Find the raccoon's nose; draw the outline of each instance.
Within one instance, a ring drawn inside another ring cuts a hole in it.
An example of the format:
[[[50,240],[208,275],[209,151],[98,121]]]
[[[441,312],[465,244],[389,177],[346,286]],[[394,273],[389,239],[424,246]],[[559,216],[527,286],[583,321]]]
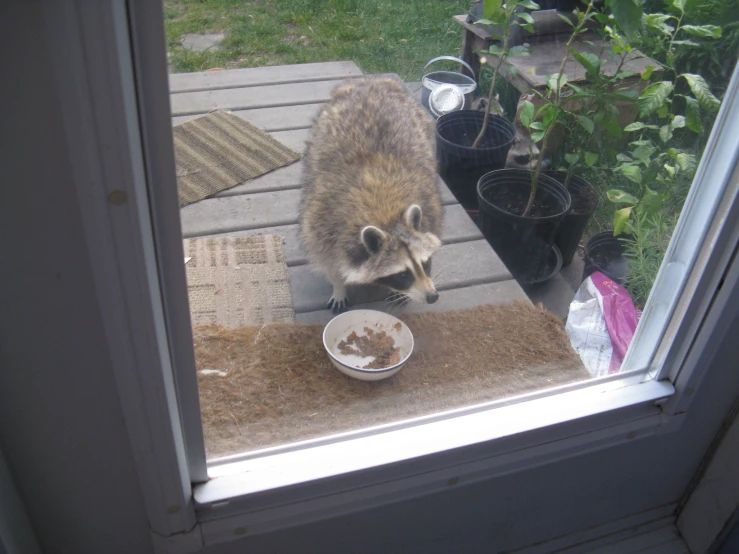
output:
[[[436,292],[426,293],[426,299],[427,303],[431,304],[436,302],[439,298],[439,294]]]

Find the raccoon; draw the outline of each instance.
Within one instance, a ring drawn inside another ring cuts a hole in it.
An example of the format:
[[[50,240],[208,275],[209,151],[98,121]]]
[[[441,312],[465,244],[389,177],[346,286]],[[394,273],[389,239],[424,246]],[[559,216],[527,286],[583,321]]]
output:
[[[519,100],[514,120],[514,126],[516,133],[513,144],[508,153],[505,168],[522,169],[532,169],[538,163],[538,159],[541,154],[538,145],[531,140],[529,132],[523,125],[520,118],[524,105],[526,101],[534,102],[536,107],[536,97],[532,94],[522,94]],[[542,162],[542,169],[547,170],[551,164],[550,159],[546,158]]]
[[[538,162],[538,158],[540,154],[540,150],[536,143],[532,143],[528,130],[521,124],[520,117],[525,101],[529,101],[536,102],[536,97],[532,94],[522,94],[519,100],[514,120],[514,126],[516,134],[512,145],[507,155],[505,166],[508,169],[532,169]],[[473,104],[473,109],[485,112],[487,104],[487,98],[479,98]],[[494,98],[495,102],[491,109],[491,114],[498,114],[503,116],[504,112],[500,104],[498,95]],[[542,169],[548,169],[551,164],[549,159],[545,158],[542,163]]]
[[[301,235],[312,263],[325,273],[334,288],[327,306],[336,314],[348,308],[347,284],[379,284],[413,299],[433,303],[440,297],[429,274],[431,256],[441,247],[440,232],[442,211],[437,186],[434,124],[429,115],[408,93],[403,85],[392,79],[354,79],[337,88],[314,122],[312,139],[306,150],[300,213]]]

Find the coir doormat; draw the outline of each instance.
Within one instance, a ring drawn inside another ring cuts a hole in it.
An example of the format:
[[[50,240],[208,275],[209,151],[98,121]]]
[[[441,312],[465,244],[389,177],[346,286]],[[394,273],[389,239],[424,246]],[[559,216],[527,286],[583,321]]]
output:
[[[200,200],[281,167],[291,164],[299,159],[300,155],[242,118],[227,110],[219,110],[185,122],[173,128],[174,145],[180,207]]]
[[[520,302],[512,305],[490,305],[472,309],[401,316],[413,332],[415,343],[414,354],[398,374],[383,381],[366,382],[353,379],[341,373],[331,364],[322,346],[322,324],[278,324],[229,330],[212,326],[195,328],[195,351],[206,444],[210,458],[391,422],[587,379],[589,375],[574,352],[560,319],[541,308]]]

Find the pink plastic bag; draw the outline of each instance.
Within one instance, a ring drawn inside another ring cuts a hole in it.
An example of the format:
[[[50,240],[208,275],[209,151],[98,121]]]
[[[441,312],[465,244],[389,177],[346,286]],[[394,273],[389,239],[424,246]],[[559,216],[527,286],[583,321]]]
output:
[[[635,308],[629,292],[622,286],[600,272],[595,272],[584,281],[571,303],[566,328],[573,347],[578,353],[589,372],[595,377],[619,372],[623,361],[638,323],[639,314]]]

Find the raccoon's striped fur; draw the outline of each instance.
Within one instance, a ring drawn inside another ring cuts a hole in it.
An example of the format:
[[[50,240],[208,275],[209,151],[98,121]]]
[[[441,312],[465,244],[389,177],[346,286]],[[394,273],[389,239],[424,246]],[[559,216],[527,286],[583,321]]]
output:
[[[314,122],[313,135],[306,152],[300,224],[302,237],[312,262],[326,274],[334,288],[328,307],[335,311],[342,311],[347,305],[346,285],[378,283],[417,299],[433,302],[439,297],[429,275],[430,257],[440,248],[441,204],[438,196],[433,122],[422,107],[409,95],[403,85],[391,79],[355,79],[337,88]]]

